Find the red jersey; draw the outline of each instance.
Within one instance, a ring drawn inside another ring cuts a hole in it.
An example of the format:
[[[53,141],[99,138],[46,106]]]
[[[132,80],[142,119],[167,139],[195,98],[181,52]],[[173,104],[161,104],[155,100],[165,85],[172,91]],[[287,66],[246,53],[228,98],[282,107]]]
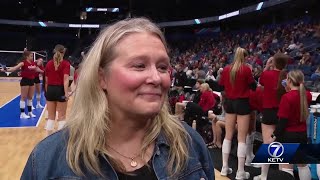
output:
[[[279,79],[280,71],[276,70],[266,70],[261,74],[259,82],[264,87],[263,96],[263,108],[277,108],[279,105],[280,100],[278,100],[277,93],[277,88]]]
[[[69,62],[65,60],[61,61],[61,62],[57,70],[55,70],[54,63],[53,59],[52,61],[51,59],[47,64],[45,68],[46,76],[48,80],[47,83],[49,85],[64,85],[64,75],[68,75],[69,77],[70,71],[70,64]]]
[[[201,93],[199,105],[202,109],[205,113],[206,112],[214,107],[215,103],[215,97],[213,92],[209,91],[205,91]]]
[[[249,85],[255,82],[250,68],[246,65],[241,65],[238,72],[237,71],[236,76],[234,84],[232,85],[230,81],[230,73],[232,65],[227,65],[223,70],[221,74],[221,78],[219,82],[220,86],[224,86],[226,97],[229,99],[248,98],[250,94],[250,90]]]
[[[250,90],[250,95],[249,100],[250,108],[253,110],[257,110],[261,112],[263,108],[262,107],[263,92],[263,88],[259,87],[254,91]]]
[[[21,68],[21,76],[22,78],[33,79],[35,78],[35,75],[36,73],[34,69],[29,69],[32,68],[34,66],[36,66],[35,62],[33,61],[30,62],[26,60],[25,60],[23,61],[22,61],[24,65]]]
[[[286,124],[285,131],[290,132],[304,132],[307,130],[306,127],[306,121],[300,122],[300,98],[299,91],[297,90],[292,90],[282,96],[279,107],[278,113],[278,117],[288,119],[288,123]],[[308,105],[310,105],[312,98],[312,94],[308,91],[307,90],[306,94]]]
[[[42,65],[38,66],[36,63],[36,66],[40,69],[44,71],[44,66]],[[35,72],[35,77],[39,77],[40,73],[39,72]]]

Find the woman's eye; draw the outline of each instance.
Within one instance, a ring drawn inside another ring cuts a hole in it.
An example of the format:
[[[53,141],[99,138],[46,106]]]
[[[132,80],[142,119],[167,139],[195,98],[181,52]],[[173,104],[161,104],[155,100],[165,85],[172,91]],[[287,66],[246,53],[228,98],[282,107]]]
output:
[[[157,68],[162,72],[167,72],[168,70],[168,66],[166,65],[161,65]]]
[[[139,69],[144,69],[145,67],[145,65],[143,64],[137,64],[133,66],[134,68]]]

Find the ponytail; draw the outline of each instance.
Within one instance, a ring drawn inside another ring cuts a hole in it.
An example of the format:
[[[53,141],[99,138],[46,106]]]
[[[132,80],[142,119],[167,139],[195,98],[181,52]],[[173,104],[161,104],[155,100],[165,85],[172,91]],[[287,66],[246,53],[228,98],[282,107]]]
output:
[[[234,61],[231,68],[230,73],[230,82],[233,86],[234,85],[236,77],[237,72],[240,70],[241,65],[245,63],[245,58],[247,55],[247,51],[244,49],[240,47],[238,47],[235,54]]]
[[[55,70],[58,70],[58,68],[63,58],[63,54],[61,52],[57,51],[56,51],[53,57]]]
[[[300,83],[299,87],[300,103],[300,122],[306,121],[306,120],[308,117],[309,116],[308,105],[306,94],[306,90],[303,83]]]
[[[286,93],[285,87],[282,85],[282,81],[286,79],[286,74],[287,74],[285,69],[282,69],[280,72],[277,85],[277,98],[280,102],[282,96]]]

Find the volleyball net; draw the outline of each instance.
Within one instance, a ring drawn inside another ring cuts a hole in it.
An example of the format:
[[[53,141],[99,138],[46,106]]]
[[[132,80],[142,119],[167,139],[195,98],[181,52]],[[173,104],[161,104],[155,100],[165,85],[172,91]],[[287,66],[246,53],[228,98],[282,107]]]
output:
[[[16,51],[4,50],[0,50],[0,66],[4,69],[7,67],[12,67],[16,65],[22,61],[23,60],[23,52],[25,51]],[[47,62],[48,58],[48,53],[45,51],[30,51],[32,52],[34,61],[39,58],[42,58],[44,62]],[[18,76],[17,72],[12,72],[14,73],[9,72],[3,73],[0,72],[0,76],[14,76],[12,77]]]

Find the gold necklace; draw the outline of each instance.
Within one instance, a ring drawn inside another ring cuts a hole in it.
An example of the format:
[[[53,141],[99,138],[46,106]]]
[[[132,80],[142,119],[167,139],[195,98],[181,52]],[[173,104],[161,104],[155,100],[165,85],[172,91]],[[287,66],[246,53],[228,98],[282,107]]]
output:
[[[122,154],[113,148],[111,146],[107,145],[108,147],[118,154],[126,158],[131,160],[130,165],[130,166],[134,168],[138,165],[137,161],[133,160],[135,159],[139,156],[140,156],[141,153],[133,157],[129,157]]]

